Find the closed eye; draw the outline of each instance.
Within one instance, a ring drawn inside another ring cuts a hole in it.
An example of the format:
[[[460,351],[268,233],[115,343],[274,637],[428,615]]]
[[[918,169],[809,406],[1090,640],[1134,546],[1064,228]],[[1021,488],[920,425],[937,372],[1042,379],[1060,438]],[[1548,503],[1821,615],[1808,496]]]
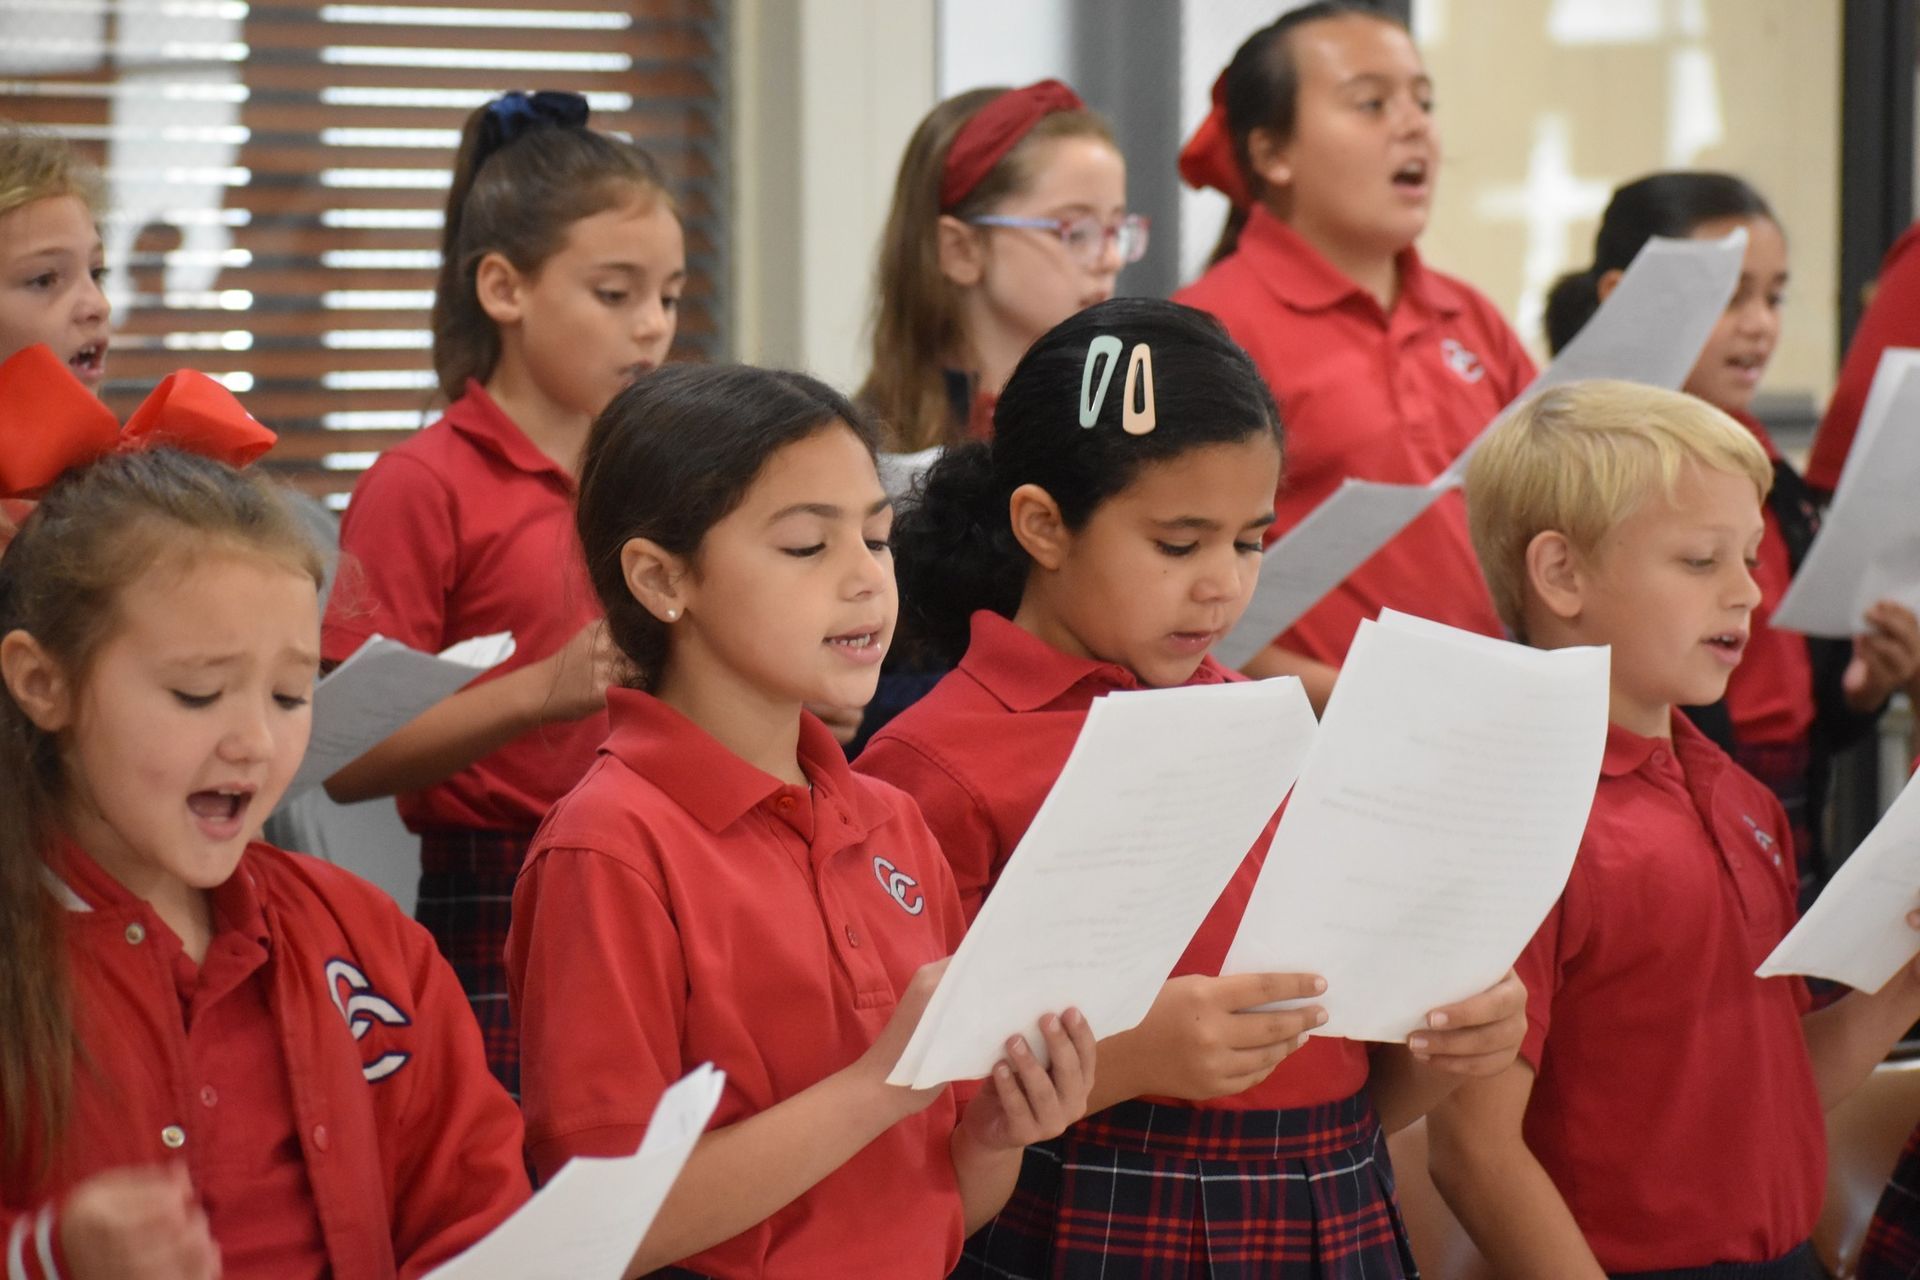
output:
[[[869,551],[877,555],[882,554],[890,554],[893,548],[891,542],[885,539],[867,539],[866,544]]]
[[[619,305],[627,299],[628,293],[624,291],[604,290],[596,290],[596,295],[600,301],[609,306]]]
[[[1235,541],[1234,546],[1236,551],[1242,554],[1261,554],[1264,548],[1260,541]]]
[[[296,710],[309,704],[309,697],[298,695],[287,695],[275,694],[275,701],[283,710],[292,711]]]
[[[1718,559],[1711,557],[1706,558],[1688,557],[1683,562],[1690,568],[1696,570],[1709,570],[1716,566]]]
[[[1161,553],[1171,557],[1184,557],[1195,551],[1199,545],[1197,541],[1185,544],[1174,544],[1162,541],[1156,540],[1155,545]]]
[[[809,558],[822,553],[825,549],[825,543],[818,543],[810,546],[793,548],[782,548],[784,553],[795,558]]]
[[[218,692],[201,695],[188,693],[184,690],[172,690],[173,695],[182,705],[192,709],[201,709],[211,706],[219,697]]]

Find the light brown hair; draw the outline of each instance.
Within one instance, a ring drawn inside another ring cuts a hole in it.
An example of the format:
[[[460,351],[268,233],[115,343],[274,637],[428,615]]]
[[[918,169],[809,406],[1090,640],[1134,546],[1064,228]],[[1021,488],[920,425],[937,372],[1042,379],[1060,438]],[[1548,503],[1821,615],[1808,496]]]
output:
[[[1008,89],[995,87],[968,91],[937,104],[915,130],[903,155],[880,247],[871,319],[872,357],[869,375],[855,398],[878,418],[886,450],[909,452],[952,442],[959,436],[942,374],[948,362],[967,353],[956,289],[940,270],[937,226],[943,212],[962,219],[988,212],[1008,197],[1030,188],[1047,144],[1057,139],[1087,137],[1113,144],[1111,129],[1091,110],[1056,111],[1043,117],[953,210],[941,210],[938,199],[947,156],[959,131],[974,114]]]
[[[81,159],[64,138],[48,132],[0,123],[0,215],[37,200],[67,195],[81,199],[97,216],[101,201],[101,180],[97,170]]]
[[[1691,395],[1634,383],[1593,379],[1552,388],[1527,400],[1488,432],[1470,460],[1465,483],[1470,535],[1499,616],[1519,639],[1526,640],[1527,549],[1538,534],[1551,531],[1562,533],[1577,551],[1591,554],[1606,534],[1652,496],[1670,496],[1689,462],[1752,480],[1762,501],[1773,484],[1773,466],[1753,434],[1719,409]]]
[[[487,381],[501,356],[499,332],[478,298],[476,276],[480,261],[491,253],[499,253],[521,273],[533,274],[563,246],[572,224],[632,200],[659,200],[679,214],[653,158],[640,146],[585,127],[537,126],[488,152],[481,146],[490,103],[474,110],[465,123],[447,201],[442,236],[442,257],[431,316],[434,365],[439,388],[448,400],[459,398],[468,380]]]
[[[211,549],[261,554],[321,583],[321,557],[296,518],[265,480],[192,455],[163,449],[110,457],[61,479],[30,514],[0,561],[0,636],[26,631],[77,686],[117,624],[117,602],[129,585],[162,561],[190,559]],[[76,1052],[64,937],[65,910],[48,889],[45,858],[62,831],[67,792],[58,737],[39,728],[0,681],[0,939],[0,1156],[0,1172],[34,1181],[46,1168],[26,1168],[30,1133],[49,1160],[69,1118]]]

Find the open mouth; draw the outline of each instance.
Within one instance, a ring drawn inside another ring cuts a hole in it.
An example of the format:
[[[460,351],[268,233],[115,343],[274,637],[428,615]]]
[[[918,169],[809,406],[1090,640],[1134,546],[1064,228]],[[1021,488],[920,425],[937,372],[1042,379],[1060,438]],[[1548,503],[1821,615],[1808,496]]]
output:
[[[1746,632],[1727,632],[1708,637],[1704,642],[1711,648],[1716,651],[1717,655],[1730,662],[1738,662],[1749,638]]]
[[[1392,181],[1396,187],[1404,191],[1424,191],[1428,184],[1430,169],[1427,161],[1416,159],[1407,162],[1395,170],[1392,176]]]
[[[188,806],[197,818],[217,829],[237,825],[249,807],[254,794],[251,788],[221,788],[198,791],[188,796]]]
[[[102,376],[107,345],[103,339],[81,347],[67,362],[70,368],[81,381],[91,384],[98,382]]]
[[[827,640],[828,644],[855,651],[867,649],[877,643],[878,631],[866,631],[831,637]]]

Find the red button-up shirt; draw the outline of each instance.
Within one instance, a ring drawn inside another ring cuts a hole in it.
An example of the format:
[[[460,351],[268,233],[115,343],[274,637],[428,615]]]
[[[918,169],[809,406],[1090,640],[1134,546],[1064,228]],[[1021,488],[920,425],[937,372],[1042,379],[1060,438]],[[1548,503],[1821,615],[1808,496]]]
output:
[[[1280,409],[1287,461],[1269,542],[1297,525],[1349,478],[1422,485],[1437,477],[1530,381],[1536,370],[1517,337],[1488,300],[1463,283],[1426,268],[1411,247],[1399,256],[1400,293],[1389,313],[1280,219],[1256,206],[1234,252],[1174,298],[1218,316],[1259,367]],[[1343,661],[1360,621],[1387,606],[1492,636],[1503,634],[1468,536],[1463,499],[1457,491],[1443,497],[1278,639],[1285,646],[1336,666]]]

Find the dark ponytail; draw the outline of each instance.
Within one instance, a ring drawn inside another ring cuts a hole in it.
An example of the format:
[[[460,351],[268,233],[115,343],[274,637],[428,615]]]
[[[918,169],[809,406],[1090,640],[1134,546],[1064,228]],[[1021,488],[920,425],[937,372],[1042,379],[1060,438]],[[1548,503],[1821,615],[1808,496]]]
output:
[[[1733,218],[1762,218],[1777,223],[1777,218],[1763,197],[1749,184],[1733,174],[1704,171],[1667,171],[1646,176],[1618,187],[1608,203],[1596,235],[1593,264],[1588,269],[1561,277],[1549,292],[1543,323],[1550,352],[1556,355],[1590,319],[1600,304],[1599,282],[1608,272],[1624,271],[1648,240],[1654,237],[1689,238],[1704,223]]]
[[[1010,618],[1020,605],[1030,561],[1013,536],[1009,519],[1010,495],[1022,485],[1034,484],[1052,496],[1068,529],[1080,529],[1103,502],[1129,487],[1143,468],[1201,446],[1239,442],[1263,435],[1281,441],[1279,416],[1264,380],[1248,357],[1212,316],[1176,303],[1119,297],[1082,310],[1040,338],[1017,365],[996,405],[993,440],[950,449],[930,469],[919,497],[900,514],[893,538],[905,629],[918,636],[939,656],[955,662],[966,649],[972,614],[983,608]],[[1122,426],[1126,358],[1139,343],[1150,349],[1157,425],[1145,435],[1129,435]],[[1080,427],[1078,413],[1089,344],[1102,335],[1119,339],[1123,352],[1092,427]]]
[[[583,457],[575,522],[592,583],[605,614],[611,638],[631,666],[628,682],[641,690],[655,688],[668,654],[668,628],[635,599],[627,587],[621,560],[623,546],[633,538],[647,538],[677,556],[694,557],[709,530],[738,506],[767,461],[783,447],[842,423],[873,453],[877,435],[866,417],[839,392],[804,374],[747,367],[676,364],[656,370],[619,393],[593,423]]]
[[[1266,129],[1283,143],[1292,137],[1296,122],[1300,76],[1290,37],[1301,28],[1315,22],[1356,14],[1405,29],[1397,18],[1366,0],[1315,0],[1291,10],[1247,38],[1237,50],[1223,75],[1224,110],[1235,159],[1251,201],[1262,199],[1263,185],[1253,170],[1249,139],[1256,129]],[[1209,262],[1217,262],[1233,252],[1249,215],[1246,206],[1231,210]]]

